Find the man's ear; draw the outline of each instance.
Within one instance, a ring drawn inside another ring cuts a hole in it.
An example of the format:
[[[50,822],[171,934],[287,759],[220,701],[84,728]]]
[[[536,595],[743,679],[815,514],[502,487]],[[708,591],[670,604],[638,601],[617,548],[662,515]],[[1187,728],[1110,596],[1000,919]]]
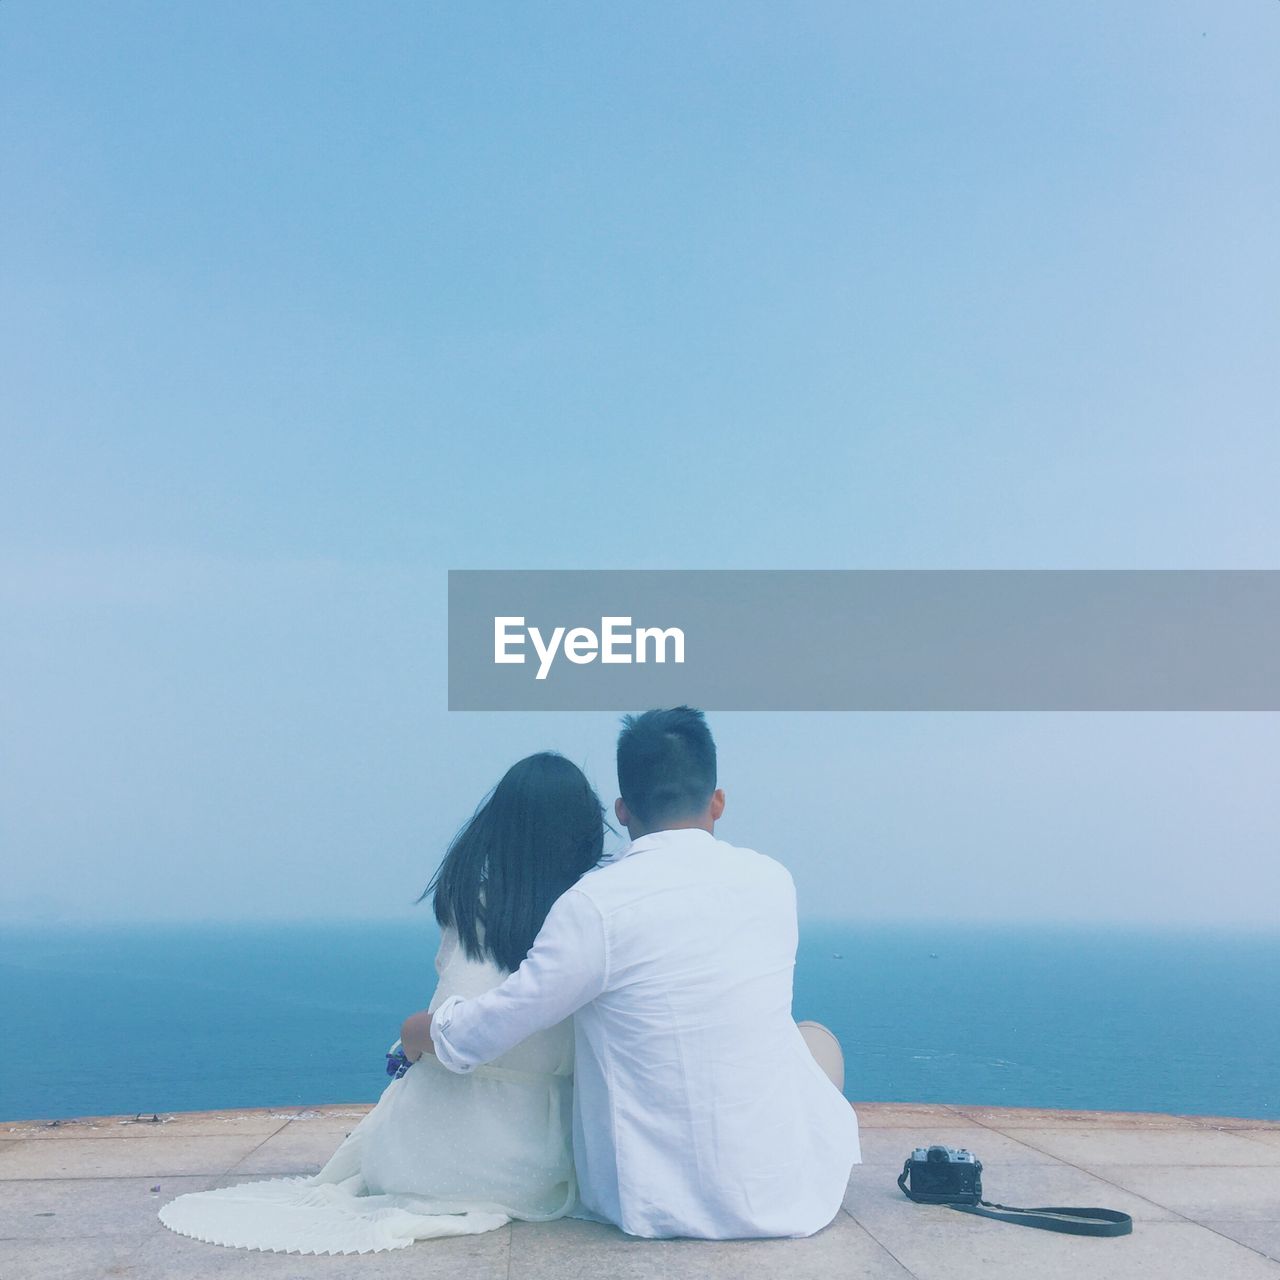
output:
[[[615,815],[620,825],[625,829],[630,827],[632,820],[632,815],[620,796],[615,800],[614,809]]]
[[[726,799],[724,790],[718,787],[713,793],[710,804],[709,811],[710,816],[713,822],[720,819],[724,811]]]

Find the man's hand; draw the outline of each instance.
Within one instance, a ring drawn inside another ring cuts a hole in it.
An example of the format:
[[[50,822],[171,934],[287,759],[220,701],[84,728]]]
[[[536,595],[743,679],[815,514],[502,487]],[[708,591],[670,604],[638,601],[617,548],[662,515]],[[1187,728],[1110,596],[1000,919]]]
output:
[[[434,1047],[431,1037],[431,1028],[432,1016],[429,1012],[423,1011],[411,1015],[402,1023],[401,1038],[402,1050],[410,1062],[416,1062],[426,1053],[434,1053]]]

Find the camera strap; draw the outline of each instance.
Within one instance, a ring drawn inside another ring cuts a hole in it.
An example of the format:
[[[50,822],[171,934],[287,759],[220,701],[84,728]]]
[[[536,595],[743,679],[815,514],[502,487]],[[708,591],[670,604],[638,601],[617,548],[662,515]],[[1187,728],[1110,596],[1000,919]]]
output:
[[[996,1204],[983,1200],[976,1205],[964,1204],[950,1204],[946,1206],[955,1210],[1021,1225],[1069,1234],[1093,1236],[1118,1236],[1130,1234],[1132,1230],[1132,1217],[1126,1213],[1096,1207],[1045,1207],[1021,1208]]]
[[[982,1200],[977,1203],[941,1202],[950,1209],[1019,1225],[1074,1235],[1113,1237],[1132,1233],[1132,1219],[1130,1215],[1105,1208],[1045,1206],[1041,1207],[1016,1207]],[[904,1168],[897,1184],[907,1197],[918,1203],[939,1203],[933,1200],[921,1200],[907,1188],[908,1168]]]

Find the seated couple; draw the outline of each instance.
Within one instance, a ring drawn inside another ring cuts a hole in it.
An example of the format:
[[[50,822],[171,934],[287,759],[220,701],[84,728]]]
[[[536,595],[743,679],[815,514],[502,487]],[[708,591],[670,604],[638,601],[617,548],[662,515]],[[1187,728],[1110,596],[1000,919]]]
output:
[[[166,1226],[201,1240],[252,1248],[335,1254],[401,1247],[421,1238],[488,1231],[512,1219],[545,1220],[569,1214],[615,1224],[633,1236],[724,1238],[808,1236],[833,1221],[860,1153],[857,1119],[840,1090],[843,1069],[835,1039],[817,1024],[795,1024],[791,1011],[797,924],[794,882],[778,862],[713,835],[726,801],[717,786],[715,745],[701,712],[681,706],[626,718],[618,743],[616,816],[632,838],[614,857],[604,859],[602,806],[580,769],[554,753],[535,754],[512,767],[452,844],[429,889],[444,934],[436,963],[439,981],[429,1009],[406,1018],[401,1041],[411,1064],[315,1176],[253,1183],[181,1196],[160,1210]]]

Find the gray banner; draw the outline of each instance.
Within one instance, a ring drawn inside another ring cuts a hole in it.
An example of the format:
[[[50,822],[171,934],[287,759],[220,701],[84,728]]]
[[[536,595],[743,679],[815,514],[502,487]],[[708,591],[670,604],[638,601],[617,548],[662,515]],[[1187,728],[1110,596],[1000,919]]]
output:
[[[451,571],[449,575],[449,705],[452,710],[618,710],[687,703],[711,710],[805,711],[860,710],[1280,710],[1280,571],[638,571]]]

